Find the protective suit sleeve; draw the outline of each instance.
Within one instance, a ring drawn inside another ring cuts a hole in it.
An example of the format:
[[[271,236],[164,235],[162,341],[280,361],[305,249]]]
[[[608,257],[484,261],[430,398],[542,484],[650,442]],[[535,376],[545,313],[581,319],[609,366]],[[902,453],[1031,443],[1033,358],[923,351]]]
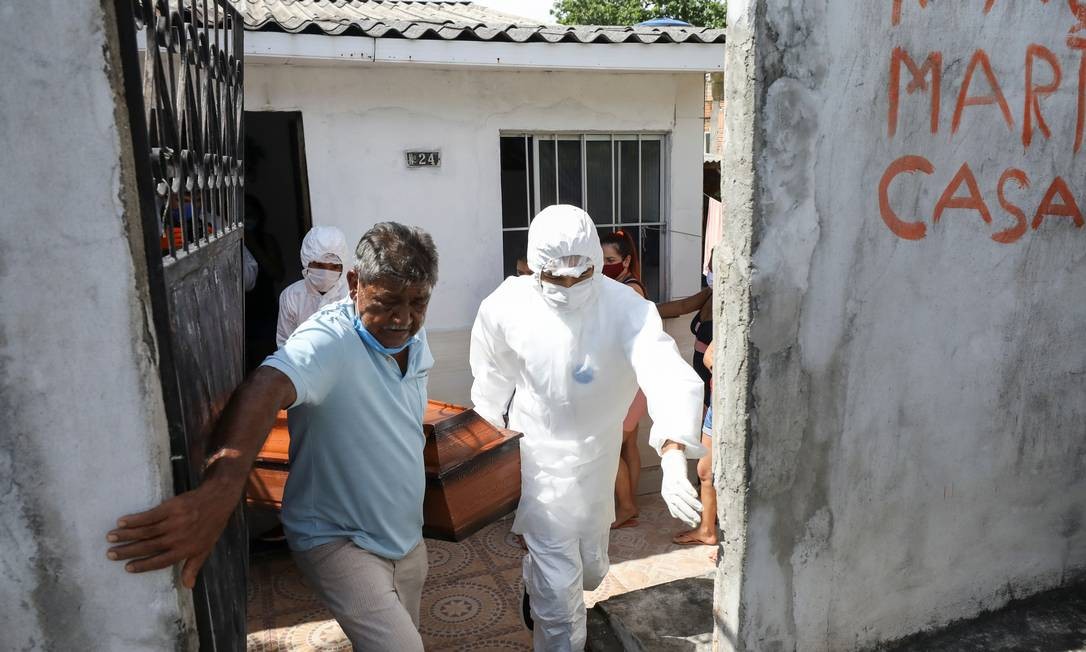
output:
[[[639,385],[646,397],[648,410],[653,423],[648,443],[660,454],[663,444],[668,440],[684,445],[686,458],[699,458],[707,452],[701,442],[703,391],[702,381],[687,362],[682,358],[674,341],[663,329],[663,324],[653,304],[642,300],[644,307],[635,326],[636,330],[629,346],[629,356]]]
[[[296,307],[290,295],[290,289],[294,286],[289,286],[280,294],[279,301],[279,310],[277,323],[276,336],[277,347],[282,348],[286,341],[298,326],[296,315]]]
[[[514,392],[517,360],[515,353],[509,348],[499,327],[491,314],[493,307],[488,300],[481,305],[472,329],[469,358],[470,365],[474,380],[471,391],[471,397],[476,413],[497,427],[504,427],[503,414]]]

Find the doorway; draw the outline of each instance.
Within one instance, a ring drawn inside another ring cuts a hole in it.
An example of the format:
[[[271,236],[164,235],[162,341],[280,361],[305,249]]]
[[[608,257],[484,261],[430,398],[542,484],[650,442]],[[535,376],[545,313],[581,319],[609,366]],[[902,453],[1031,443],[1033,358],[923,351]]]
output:
[[[278,316],[278,298],[283,289],[301,278],[300,247],[302,239],[312,226],[302,120],[301,112],[246,111],[245,174],[246,183],[245,244],[257,262],[259,271],[255,285],[246,294],[246,372],[250,371],[276,349],[275,335]]]

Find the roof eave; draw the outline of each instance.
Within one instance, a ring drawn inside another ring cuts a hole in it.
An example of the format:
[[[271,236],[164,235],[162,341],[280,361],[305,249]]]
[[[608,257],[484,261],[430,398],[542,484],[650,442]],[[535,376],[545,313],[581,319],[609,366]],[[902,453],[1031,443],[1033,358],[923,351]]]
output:
[[[724,70],[724,42],[642,43],[569,43],[457,40],[434,38],[412,39],[341,35],[333,37],[315,34],[254,31],[247,34],[245,40],[247,62],[253,64],[361,65],[370,64],[411,65],[421,67],[452,67],[523,70],[569,70],[615,72],[719,72]]]

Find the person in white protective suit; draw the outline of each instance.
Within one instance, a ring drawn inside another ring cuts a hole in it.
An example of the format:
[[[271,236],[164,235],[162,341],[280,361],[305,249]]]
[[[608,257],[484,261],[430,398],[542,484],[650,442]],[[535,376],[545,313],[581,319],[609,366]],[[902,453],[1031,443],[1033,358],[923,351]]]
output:
[[[471,395],[477,413],[498,427],[506,424],[503,415],[515,389],[516,399],[509,408],[507,427],[525,433],[521,440],[522,492],[512,531],[523,536],[528,551],[522,567],[536,652],[583,650],[586,636],[586,615],[582,591],[596,589],[608,571],[608,538],[614,515],[614,485],[622,440],[622,421],[639,385],[644,392],[652,421],[650,443],[661,455],[662,495],[672,515],[692,525],[698,523],[701,506],[687,475],[686,458],[701,457],[702,381],[679,353],[673,340],[664,331],[654,304],[602,274],[603,255],[596,227],[584,210],[560,204],[543,210],[530,225],[527,255],[532,275],[507,278],[481,305],[471,335],[470,363],[474,379]]]
[[[303,279],[292,284],[283,290],[279,298],[279,312],[276,336],[277,346],[282,347],[296,328],[323,306],[341,300],[347,296],[348,288],[342,262],[348,259],[348,247],[345,236],[338,228],[329,226],[315,226],[307,233],[302,242],[300,253]]]

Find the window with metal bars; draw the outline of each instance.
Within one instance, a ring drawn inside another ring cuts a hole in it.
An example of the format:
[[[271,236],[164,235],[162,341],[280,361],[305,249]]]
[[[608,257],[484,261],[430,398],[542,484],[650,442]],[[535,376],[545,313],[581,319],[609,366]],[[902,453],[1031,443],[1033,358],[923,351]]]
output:
[[[515,274],[515,261],[526,253],[528,228],[532,217],[545,207],[560,203],[580,206],[592,217],[601,235],[620,228],[631,234],[637,246],[642,269],[642,281],[651,300],[660,300],[664,284],[666,245],[666,227],[664,161],[665,134],[620,134],[518,133],[501,135],[501,181],[504,269],[506,275]]]

